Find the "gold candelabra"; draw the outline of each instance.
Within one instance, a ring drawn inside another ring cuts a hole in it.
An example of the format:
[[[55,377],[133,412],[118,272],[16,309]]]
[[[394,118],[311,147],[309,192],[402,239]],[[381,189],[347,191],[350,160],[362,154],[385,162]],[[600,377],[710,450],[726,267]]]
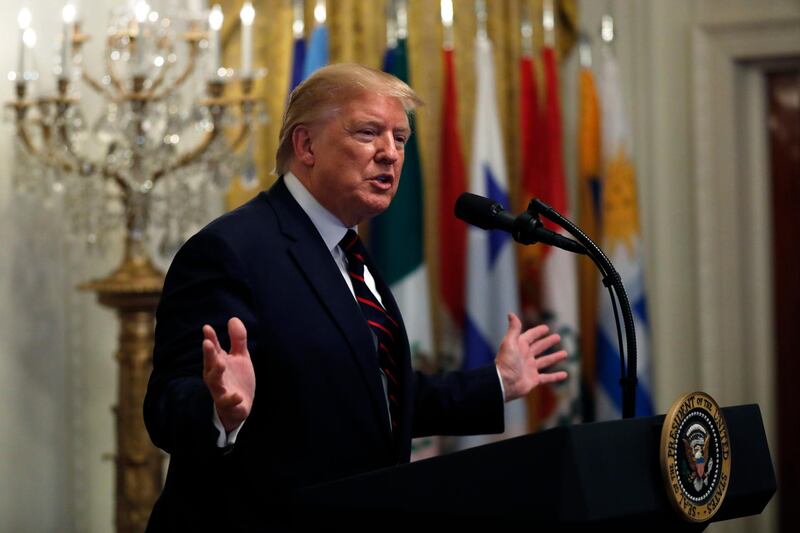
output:
[[[104,76],[95,78],[82,66],[82,47],[89,38],[74,19],[64,16],[65,28],[55,96],[28,97],[28,83],[37,78],[25,70],[24,48],[16,77],[16,100],[7,104],[16,128],[16,154],[15,185],[19,192],[43,196],[62,195],[73,232],[90,247],[102,244],[117,226],[125,227],[124,251],[121,263],[108,276],[82,284],[79,288],[96,292],[99,303],[116,311],[119,318],[117,404],[114,410],[116,430],[116,489],[115,522],[117,532],[143,531],[162,484],[162,454],[151,444],[143,423],[141,408],[151,368],[155,312],[164,277],[152,261],[149,243],[157,232],[161,233],[160,253],[168,257],[208,213],[199,197],[208,197],[208,187],[223,188],[226,178],[238,172],[244,163],[236,153],[251,134],[256,123],[266,120],[252,92],[254,77],[248,64],[234,84],[231,70],[219,67],[219,33],[221,12],[212,9],[207,30],[199,19],[187,21],[186,30],[178,34],[171,19],[141,7],[142,1],[132,10],[125,8],[113,13],[104,52]],[[81,108],[82,99],[75,89],[80,79],[106,103],[99,120],[89,129]],[[205,95],[184,106],[183,96],[199,83],[205,87]],[[185,49],[183,65],[177,72],[179,42]],[[210,67],[199,73],[203,58]],[[226,95],[237,84],[238,95]]]

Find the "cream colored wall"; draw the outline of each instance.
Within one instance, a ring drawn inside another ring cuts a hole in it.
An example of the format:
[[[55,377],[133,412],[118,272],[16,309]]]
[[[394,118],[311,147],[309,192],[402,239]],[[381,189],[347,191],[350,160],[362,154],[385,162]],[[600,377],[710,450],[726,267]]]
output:
[[[67,322],[62,306],[68,281],[61,247],[53,237],[60,233],[57,218],[15,198],[11,190],[12,148],[13,129],[5,121],[0,126],[0,277],[0,420],[3,428],[0,448],[0,529],[12,531],[41,531],[56,530],[64,526],[70,531],[74,515],[70,489],[74,480],[72,425],[70,415],[70,360],[66,342]],[[0,56],[0,99],[4,102],[12,98],[12,84],[6,80],[6,73],[16,66],[16,39],[9,39]],[[0,5],[0,23],[3,35],[17,37],[16,18],[20,5],[16,2],[5,2]],[[35,20],[41,50],[54,45],[49,36],[58,32],[58,20]],[[44,11],[46,2],[30,3],[31,10]],[[52,77],[42,82],[52,83]],[[22,230],[23,225],[34,229]]]

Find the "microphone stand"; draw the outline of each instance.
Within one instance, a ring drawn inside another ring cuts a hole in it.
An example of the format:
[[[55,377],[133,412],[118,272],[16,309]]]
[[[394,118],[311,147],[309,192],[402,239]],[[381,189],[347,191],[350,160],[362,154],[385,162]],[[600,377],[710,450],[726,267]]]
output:
[[[527,212],[531,217],[536,218],[541,215],[564,229],[583,245],[587,253],[598,268],[603,277],[603,284],[609,291],[613,307],[620,352],[620,384],[622,392],[622,418],[634,418],[635,412],[637,373],[637,352],[633,317],[629,301],[620,276],[608,258],[598,246],[578,227],[551,207],[538,199],[532,199],[529,204]],[[627,344],[627,370],[625,364],[625,354],[617,309],[617,298],[622,312]]]

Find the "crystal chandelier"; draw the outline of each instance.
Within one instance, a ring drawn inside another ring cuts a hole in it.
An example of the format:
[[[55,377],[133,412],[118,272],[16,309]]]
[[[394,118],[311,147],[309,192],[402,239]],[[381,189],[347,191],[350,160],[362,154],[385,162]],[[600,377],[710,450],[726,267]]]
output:
[[[63,28],[54,94],[30,99],[30,87],[39,78],[28,57],[35,41],[30,29],[31,13],[24,8],[19,15],[21,38],[18,70],[9,76],[16,84],[16,100],[8,105],[16,126],[14,184],[17,193],[39,197],[45,204],[62,201],[67,215],[69,235],[85,243],[89,250],[103,248],[117,229],[124,225],[127,233],[126,245],[138,247],[153,239],[161,256],[168,259],[189,235],[209,219],[209,203],[227,186],[229,178],[251,167],[252,150],[238,150],[250,137],[255,125],[266,120],[261,103],[251,96],[253,80],[264,72],[253,73],[251,29],[255,12],[248,1],[241,11],[242,63],[238,73],[221,66],[220,37],[223,15],[218,5],[213,7],[206,18],[197,10],[185,20],[154,12],[144,0],[113,9],[106,32],[101,73],[91,72],[84,64],[83,45],[90,37],[82,32],[74,4],[68,2],[62,10]],[[88,88],[103,99],[98,117],[88,120],[81,98],[82,88]],[[237,96],[226,95],[237,89]]]

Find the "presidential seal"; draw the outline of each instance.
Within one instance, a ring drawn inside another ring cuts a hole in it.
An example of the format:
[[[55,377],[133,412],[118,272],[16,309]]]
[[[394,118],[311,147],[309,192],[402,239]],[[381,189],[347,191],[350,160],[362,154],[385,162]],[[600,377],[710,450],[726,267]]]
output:
[[[721,409],[710,396],[702,392],[692,392],[675,401],[666,416],[662,428],[660,450],[660,462],[669,500],[683,518],[692,522],[704,522],[710,520],[722,504],[730,481],[730,470],[731,454],[727,426]]]

